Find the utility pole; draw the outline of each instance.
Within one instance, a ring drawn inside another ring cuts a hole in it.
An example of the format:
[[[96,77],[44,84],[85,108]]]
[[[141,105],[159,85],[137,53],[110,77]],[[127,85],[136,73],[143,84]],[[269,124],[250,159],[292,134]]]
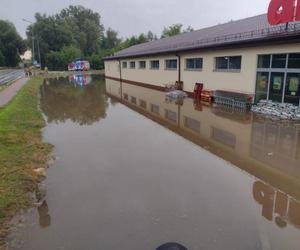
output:
[[[37,37],[36,41],[37,39],[37,46],[39,59],[40,69],[42,69],[41,61],[41,57],[40,52],[39,41]]]
[[[32,61],[34,64],[35,58],[35,51],[34,38],[35,40],[34,35],[34,26],[32,26]],[[30,21],[23,18],[22,20],[31,24],[35,24],[34,23]]]

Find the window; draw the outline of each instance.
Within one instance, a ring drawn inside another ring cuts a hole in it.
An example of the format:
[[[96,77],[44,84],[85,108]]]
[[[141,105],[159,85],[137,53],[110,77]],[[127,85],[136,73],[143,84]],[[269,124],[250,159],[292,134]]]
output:
[[[151,104],[151,112],[156,113],[154,114],[159,114],[159,106],[157,105]]]
[[[177,69],[177,61],[176,59],[172,59],[170,60],[166,60],[165,63],[165,68],[168,70],[173,70]]]
[[[277,55],[273,55],[272,64],[272,68],[286,68],[286,61],[287,55],[285,54],[275,54]]]
[[[258,58],[258,63],[257,68],[270,68],[271,56],[269,55],[259,55]]]
[[[169,110],[165,110],[165,117],[169,120],[175,122],[177,121],[177,113],[173,111]]]
[[[145,69],[146,67],[146,62],[144,61],[139,61],[139,69]]]
[[[131,102],[134,104],[136,104],[136,97],[131,96]]]
[[[186,59],[186,70],[201,70],[203,65],[203,59],[201,58],[188,58],[190,59]]]
[[[127,68],[127,62],[122,62],[122,68]]]
[[[296,53],[298,54],[290,54],[289,57],[288,64],[288,68],[293,69],[300,69],[300,53]]]
[[[150,68],[153,69],[159,69],[160,64],[159,66],[159,60],[153,60],[151,61],[150,62]]]
[[[195,132],[200,133],[200,122],[194,119],[188,117],[184,117],[184,126],[189,129],[193,130]]]
[[[124,93],[124,95],[123,95],[125,100],[128,100],[128,94]]]
[[[269,80],[269,72],[257,72],[256,89],[256,97],[255,101],[257,102],[261,100],[262,99],[267,99],[268,84]]]
[[[131,61],[133,62],[130,62],[130,68],[133,69],[135,68],[135,61]]]
[[[288,73],[285,87],[285,102],[294,103],[292,104],[299,105],[300,89],[300,73]]]
[[[241,61],[242,57],[240,56],[232,56],[230,57],[216,57],[215,60],[215,70],[218,71],[226,71],[239,72],[241,69]]]
[[[213,127],[212,128],[212,133],[211,135],[212,139],[216,140],[216,141],[228,146],[234,148],[236,144],[236,136],[233,134],[232,134],[229,132]]]
[[[139,103],[140,107],[141,107],[145,109],[147,108],[147,104],[146,101],[142,100],[141,99]]]

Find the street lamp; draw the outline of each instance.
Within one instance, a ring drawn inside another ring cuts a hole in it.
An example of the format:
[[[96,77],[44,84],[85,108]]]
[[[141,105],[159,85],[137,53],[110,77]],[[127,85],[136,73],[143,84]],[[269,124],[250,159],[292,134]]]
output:
[[[34,26],[32,26],[32,60],[34,63],[35,59],[35,48],[34,41],[35,37],[34,36]],[[37,43],[37,47],[38,51],[39,61],[40,67],[41,65],[41,58],[40,53],[39,42],[37,38],[36,37]],[[34,24],[34,22],[28,20],[23,18],[22,20],[31,24]]]

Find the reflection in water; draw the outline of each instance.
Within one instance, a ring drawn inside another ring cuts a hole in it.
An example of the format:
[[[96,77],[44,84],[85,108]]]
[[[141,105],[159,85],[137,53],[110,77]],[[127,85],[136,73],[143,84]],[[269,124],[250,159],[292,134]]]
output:
[[[107,79],[106,83],[108,95],[113,99],[118,100],[130,108],[146,116],[191,141],[208,149],[213,153],[232,163],[263,181],[255,181],[253,188],[253,197],[262,207],[262,216],[270,221],[274,220],[278,227],[283,228],[289,223],[300,229],[300,201],[300,176],[300,124],[293,122],[276,122],[258,117],[249,113],[238,113],[231,109],[216,107],[211,108],[205,106],[200,102],[195,102],[189,98],[179,103],[172,103],[165,99],[165,93]],[[140,99],[143,103],[143,108],[137,104]]]
[[[41,91],[42,96],[41,105],[49,120],[56,121],[45,128],[45,139],[54,145],[60,157],[49,170],[47,180],[48,185],[47,199],[51,204],[51,219],[46,202],[30,216],[35,220],[39,211],[40,227],[37,222],[30,229],[24,229],[24,250],[39,250],[68,249],[72,250],[93,249],[152,250],[176,246],[162,243],[173,241],[180,243],[190,250],[209,249],[299,249],[300,191],[299,126],[295,123],[273,123],[268,120],[258,119],[250,114],[237,115],[230,110],[210,108],[186,98],[182,103],[169,102],[165,100],[165,93],[114,81],[106,81],[106,96],[104,86],[97,80],[82,88],[62,79],[61,83],[53,80],[49,86],[45,83]],[[84,123],[92,126],[78,126],[73,123]],[[105,116],[107,111],[108,115],[106,119],[93,123]],[[197,145],[207,149],[213,154],[201,149]],[[87,102],[86,110],[80,107]]]
[[[165,244],[164,244],[157,248],[156,250],[186,250],[188,249],[183,246],[177,243],[167,243]]]
[[[80,86],[84,86],[90,84],[92,80],[91,75],[87,74],[73,74],[75,75],[70,75],[69,78],[69,82],[71,82],[75,84]]]
[[[276,190],[272,187],[260,181],[256,181],[253,186],[253,194],[254,198],[262,207],[262,216],[266,218],[267,220],[271,221],[275,218],[275,224],[281,228],[286,227],[287,223],[289,223],[300,229],[300,202],[296,200],[284,193],[278,190]]]
[[[49,215],[49,211],[48,206],[46,201],[43,201],[42,206],[41,204],[38,208],[39,220],[40,227],[43,228],[49,227],[51,224],[51,216]]]
[[[106,109],[108,106],[108,101],[105,95],[105,86],[100,78],[93,76],[93,84],[90,84],[82,88],[76,85],[70,84],[68,80],[64,78],[54,79],[49,79],[45,81],[41,88],[41,109],[47,117],[47,122],[63,122],[69,119],[81,125],[90,125],[106,117]]]

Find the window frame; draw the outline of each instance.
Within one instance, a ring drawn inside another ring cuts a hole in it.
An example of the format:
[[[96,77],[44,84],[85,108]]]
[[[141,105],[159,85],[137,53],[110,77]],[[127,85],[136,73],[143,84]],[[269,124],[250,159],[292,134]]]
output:
[[[293,69],[298,70],[300,70],[300,66],[298,67],[293,67],[289,65],[292,64],[292,59],[291,55],[299,55],[299,59],[300,58],[300,54],[299,52],[297,53],[290,53],[288,54],[287,63],[287,68],[293,70]],[[295,60],[293,61],[300,60],[298,59],[292,58]]]
[[[238,56],[221,56],[215,57],[214,63],[215,63],[214,67],[214,71],[217,72],[223,72],[236,73],[240,73],[242,69],[242,56],[240,55],[236,55]],[[232,59],[233,58],[240,58],[240,68],[236,69],[230,68],[230,59]],[[227,61],[227,68],[222,69],[218,69],[217,66],[217,60],[221,58],[225,58]],[[228,59],[228,60],[226,59],[227,57]]]
[[[136,67],[136,62],[134,61],[130,61],[129,66],[130,69],[135,69]],[[134,64],[133,68],[132,65],[132,64]]]
[[[185,58],[185,71],[202,71],[203,69],[203,58],[201,57],[197,57],[195,58]],[[188,60],[194,60],[194,66],[196,66],[196,64],[195,60],[201,60],[201,67],[199,68],[193,67],[195,68],[188,68]]]
[[[166,59],[165,62],[165,70],[174,71],[176,71],[178,68],[178,60],[176,59]],[[175,68],[168,67],[167,62],[171,62],[172,61],[176,61],[176,68],[174,67]]]
[[[138,62],[138,69],[146,69],[146,61],[144,60],[142,60]],[[141,63],[144,63],[144,67],[141,67]]]
[[[159,70],[160,68],[160,60],[150,60],[150,69],[153,70]],[[153,64],[151,64],[155,62],[158,62],[158,67],[153,67]]]
[[[151,102],[150,108],[151,112],[155,114],[160,115],[160,106],[155,104],[152,104]],[[156,109],[158,110],[155,110]]]
[[[128,68],[128,64],[127,61],[123,61],[122,63],[122,67],[123,69],[127,69]]]
[[[280,52],[282,53],[257,54],[257,61],[258,61],[259,56],[268,55],[272,56],[271,57],[270,67],[268,68],[259,68],[257,63],[256,76],[255,98],[255,102],[256,104],[259,100],[264,99],[270,100],[272,97],[270,98],[271,94],[270,93],[271,83],[271,79],[272,73],[283,73],[285,74],[283,87],[282,94],[282,98],[281,102],[285,102],[286,96],[285,90],[287,86],[287,79],[289,74],[292,73],[300,73],[300,68],[293,68],[289,67],[289,63],[290,55],[295,54],[300,54],[299,52]],[[262,93],[257,87],[257,79],[258,81],[257,74],[260,73],[269,73],[267,95],[266,97],[260,98],[261,95],[263,95],[263,91]],[[277,55],[283,55],[281,54],[286,54],[287,56],[286,57],[285,68],[272,68],[273,57]],[[299,107],[300,105],[300,96],[299,98]]]

